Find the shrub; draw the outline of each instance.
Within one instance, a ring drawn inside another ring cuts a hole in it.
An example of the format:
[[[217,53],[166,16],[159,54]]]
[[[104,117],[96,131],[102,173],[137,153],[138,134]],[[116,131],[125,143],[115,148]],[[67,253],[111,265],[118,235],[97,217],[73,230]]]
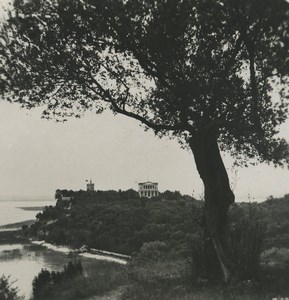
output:
[[[50,295],[53,291],[53,287],[58,285],[64,281],[70,279],[74,278],[79,275],[82,275],[83,271],[82,265],[80,261],[74,263],[70,261],[67,266],[64,266],[64,270],[61,272],[51,272],[43,268],[40,273],[35,277],[32,284],[33,288],[33,294],[35,299],[43,299],[48,298],[49,300]]]
[[[169,249],[166,243],[165,242],[155,241],[151,241],[153,242],[144,243],[139,252],[138,257],[139,260],[148,261],[156,261],[166,257],[169,250]]]
[[[234,266],[237,271],[237,276],[242,280],[248,280],[257,279],[260,274],[260,260],[265,238],[265,225],[260,218],[256,209],[253,205],[249,205],[245,210],[240,207],[234,207],[235,213],[233,210],[232,215],[237,213],[240,217],[238,219],[234,218],[234,221],[231,221],[228,227],[227,240],[227,246],[228,252]]]
[[[0,300],[19,300],[24,298],[18,296],[17,293],[18,293],[18,289],[11,286],[11,285],[9,282],[9,277],[5,277],[4,274],[0,279]]]

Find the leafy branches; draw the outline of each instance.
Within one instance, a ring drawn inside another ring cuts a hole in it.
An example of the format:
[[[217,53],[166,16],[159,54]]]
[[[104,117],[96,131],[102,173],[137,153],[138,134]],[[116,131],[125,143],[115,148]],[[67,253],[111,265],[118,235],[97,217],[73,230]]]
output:
[[[0,65],[0,92],[6,100],[20,102],[24,107],[45,106],[44,117],[54,117],[61,120],[71,116],[79,117],[88,109],[99,113],[108,108],[116,114],[121,114],[136,119],[160,135],[171,134],[186,145],[196,132],[208,127],[217,129],[220,146],[237,156],[241,153],[250,157],[252,153],[263,160],[271,160],[275,153],[268,154],[265,146],[270,141],[275,144],[279,140],[274,138],[279,126],[286,118],[289,93],[284,87],[288,82],[288,70],[285,66],[288,59],[288,4],[285,0],[247,1],[201,1],[197,0],[181,1],[122,1],[58,0],[44,1],[34,0],[27,3],[23,0],[14,2],[14,10],[1,30]],[[279,106],[271,92],[277,80],[281,81]],[[278,163],[287,161],[278,158]],[[256,141],[264,146],[256,146]]]

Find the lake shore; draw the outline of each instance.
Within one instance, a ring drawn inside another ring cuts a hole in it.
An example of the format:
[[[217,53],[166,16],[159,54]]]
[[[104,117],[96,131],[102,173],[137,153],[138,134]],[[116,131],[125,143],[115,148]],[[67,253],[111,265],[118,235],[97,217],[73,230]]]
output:
[[[29,207],[17,207],[17,208],[27,211],[39,211],[39,212],[44,210],[45,206],[33,206]]]
[[[131,257],[126,255],[121,254],[97,249],[92,249],[88,250],[71,248],[68,246],[59,245],[55,245],[48,243],[44,241],[32,241],[34,240],[30,241],[32,244],[39,245],[51,250],[68,254],[72,252],[76,252],[80,257],[90,258],[103,261],[112,262],[125,265]]]
[[[29,226],[35,223],[37,221],[34,219],[30,219],[32,220],[27,220],[19,222],[12,223],[4,225],[1,225],[0,228],[0,232],[5,231],[12,231],[21,229],[23,225],[25,225]]]
[[[19,222],[11,224],[0,226],[0,245],[9,244],[20,244],[29,243],[43,246],[49,249],[60,252],[67,253],[74,252],[78,252],[78,255],[84,257],[114,262],[122,264],[126,264],[130,257],[130,256],[120,254],[101,250],[95,249],[91,249],[91,251],[82,249],[74,249],[67,246],[58,246],[42,241],[32,240],[24,236],[22,229],[19,229],[24,225],[29,225],[33,224],[36,220],[26,220],[28,221]]]

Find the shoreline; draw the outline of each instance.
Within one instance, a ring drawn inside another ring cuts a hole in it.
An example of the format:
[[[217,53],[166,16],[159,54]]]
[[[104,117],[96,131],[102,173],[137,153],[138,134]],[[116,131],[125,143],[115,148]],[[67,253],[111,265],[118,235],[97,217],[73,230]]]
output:
[[[27,211],[37,211],[41,212],[42,211],[45,209],[45,206],[33,206],[29,207],[18,207],[16,208],[24,210]]]
[[[22,225],[28,225],[33,224],[36,220],[26,220],[28,221],[19,222],[11,224],[0,226],[0,245],[11,244],[16,244],[20,243],[21,244],[26,243],[33,244],[45,247],[52,250],[68,254],[71,252],[76,252],[80,256],[88,258],[113,262],[125,265],[131,257],[130,256],[98,249],[91,249],[89,250],[84,248],[76,249],[72,248],[68,246],[59,245],[59,246],[47,243],[43,240],[41,241],[33,240],[23,236],[23,232],[21,228]],[[16,225],[21,227],[19,228],[15,228]]]
[[[92,251],[87,250],[75,249],[68,247],[70,246],[65,246],[59,245],[59,246],[48,243],[47,244],[44,240],[42,241],[38,241],[28,240],[33,244],[43,246],[54,251],[56,251],[68,254],[71,252],[76,252],[79,256],[101,260],[118,263],[124,265],[128,263],[128,259],[130,259],[130,256],[125,255],[112,252],[104,251],[105,250],[92,249]]]
[[[29,226],[36,222],[36,220],[35,219],[32,219],[28,220],[12,223],[7,224],[3,225],[0,226],[0,232],[8,231],[12,231],[21,229],[23,225],[25,225]]]

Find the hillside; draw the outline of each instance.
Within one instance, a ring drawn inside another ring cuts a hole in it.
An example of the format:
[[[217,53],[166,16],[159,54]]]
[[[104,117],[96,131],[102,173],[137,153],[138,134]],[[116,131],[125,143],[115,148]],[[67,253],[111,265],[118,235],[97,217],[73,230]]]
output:
[[[37,215],[37,222],[31,226],[28,231],[29,235],[53,243],[67,245],[78,248],[84,245],[89,247],[127,254],[131,254],[140,249],[144,243],[156,241],[166,242],[167,248],[177,252],[187,252],[200,237],[202,233],[202,201],[198,201],[189,196],[184,196],[177,192],[167,191],[154,198],[140,198],[137,192],[133,190],[123,191],[98,191],[94,192],[58,190],[56,194],[58,200],[55,207],[46,207],[44,211]],[[263,203],[242,203],[234,204],[231,208],[229,216],[230,227],[234,229],[244,221],[249,219],[253,223],[261,224],[264,231],[263,249],[275,247],[289,247],[289,193],[282,198],[269,198]],[[71,198],[70,202],[61,200],[60,194]]]
[[[79,277],[62,285],[49,286],[50,293],[61,292],[61,299],[73,299],[64,297],[68,292],[78,294],[80,290],[87,291],[87,295],[108,295],[117,291],[121,293],[120,299],[167,299],[173,300],[198,299],[271,299],[278,295],[287,295],[289,291],[288,287],[289,241],[288,233],[289,195],[276,199],[272,197],[262,203],[241,203],[232,205],[229,213],[227,239],[230,259],[238,272],[234,274],[235,280],[228,287],[221,285],[212,285],[203,280],[202,231],[203,202],[176,192],[165,192],[155,199],[140,198],[136,191],[99,191],[95,192],[73,191],[57,191],[58,200],[55,207],[48,207],[41,213],[37,215],[37,222],[24,230],[26,234],[56,244],[63,244],[79,248],[84,245],[88,248],[95,248],[132,255],[133,258],[125,268],[108,264],[92,266],[93,271],[89,278]],[[60,194],[71,198],[71,200],[61,200]],[[103,268],[102,276],[98,271]],[[48,296],[49,300],[55,298]]]
[[[57,244],[69,245],[77,248],[85,245],[89,247],[127,254],[131,254],[140,249],[143,244],[155,241],[162,241],[166,242],[168,249],[173,249],[177,252],[188,252],[188,244],[192,243],[196,234],[200,233],[200,228],[192,217],[193,212],[198,210],[202,203],[188,196],[183,196],[177,192],[166,192],[155,198],[140,198],[137,192],[129,190],[127,191],[107,191],[85,192],[61,191],[64,196],[73,198],[69,201],[63,201],[60,196],[55,207],[47,207],[43,212],[37,215],[37,222],[29,228],[29,234],[45,241]]]

